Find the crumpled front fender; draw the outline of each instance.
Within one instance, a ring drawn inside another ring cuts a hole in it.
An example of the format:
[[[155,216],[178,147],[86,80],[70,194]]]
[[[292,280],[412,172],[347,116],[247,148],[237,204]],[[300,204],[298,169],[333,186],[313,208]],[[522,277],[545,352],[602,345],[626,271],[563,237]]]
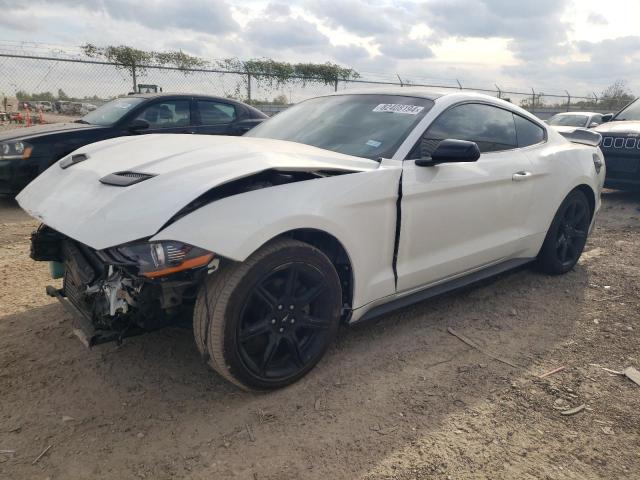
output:
[[[394,292],[394,280],[392,266],[396,217],[396,201],[401,168],[381,168],[374,171],[349,174],[272,187],[231,196],[206,205],[178,220],[154,236],[151,240],[178,240],[209,250],[221,256],[242,262],[268,241],[284,233],[299,229],[316,229],[332,235],[342,244],[351,260],[354,278],[354,308]]]

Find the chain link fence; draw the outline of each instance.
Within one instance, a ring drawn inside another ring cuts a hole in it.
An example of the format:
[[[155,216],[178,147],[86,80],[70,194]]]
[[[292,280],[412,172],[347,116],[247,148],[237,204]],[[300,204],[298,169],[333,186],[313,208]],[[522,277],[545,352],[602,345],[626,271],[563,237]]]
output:
[[[493,89],[465,87],[458,82],[441,85],[416,82],[398,77],[398,81],[392,81],[387,78],[371,78],[365,76],[356,80],[338,80],[328,84],[315,78],[294,78],[283,84],[272,78],[256,76],[241,72],[207,69],[193,69],[187,70],[165,67],[138,66],[135,70],[135,78],[124,66],[111,63],[80,58],[66,58],[53,56],[0,53],[0,110],[15,111],[26,102],[50,102],[55,111],[57,101],[68,101],[75,105],[74,114],[79,115],[116,97],[125,95],[134,90],[134,85],[141,90],[206,94],[235,98],[252,104],[271,115],[303,99],[339,91],[376,86],[397,86],[409,88],[416,86],[479,91],[507,100],[545,118],[561,111],[580,110],[591,110],[604,113],[613,112],[624,106],[630,99],[600,99],[595,96],[574,96],[568,92],[553,94],[532,91],[503,90],[497,86]]]

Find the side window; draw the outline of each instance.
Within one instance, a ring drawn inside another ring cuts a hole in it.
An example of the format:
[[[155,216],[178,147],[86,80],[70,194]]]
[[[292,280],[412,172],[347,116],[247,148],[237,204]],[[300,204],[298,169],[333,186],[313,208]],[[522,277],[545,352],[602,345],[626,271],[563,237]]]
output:
[[[602,119],[602,115],[598,114],[596,115],[594,115],[591,120],[591,123],[596,123],[601,124],[603,123]]]
[[[417,146],[411,153],[409,158],[417,158],[430,156],[441,141],[447,139],[455,139],[475,142],[483,153],[513,149],[517,147],[516,132],[512,112],[484,104],[463,104],[447,110],[434,121],[425,133]]]
[[[543,142],[545,138],[545,132],[541,127],[530,121],[518,115],[514,114],[517,135],[518,145],[521,148]]]
[[[142,111],[142,113],[135,119],[140,119],[146,121],[150,124],[150,128],[171,128],[187,126],[190,124],[190,109],[188,100],[174,100],[154,103]]]
[[[236,119],[236,111],[234,106],[229,104],[219,102],[202,100],[197,102],[197,105],[200,116],[201,125],[213,125],[230,123]]]

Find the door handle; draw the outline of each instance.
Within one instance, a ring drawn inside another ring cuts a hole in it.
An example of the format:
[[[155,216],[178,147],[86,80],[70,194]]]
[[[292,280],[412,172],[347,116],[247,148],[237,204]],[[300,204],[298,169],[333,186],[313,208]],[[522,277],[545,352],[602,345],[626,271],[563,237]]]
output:
[[[518,182],[526,180],[532,177],[532,173],[528,171],[518,171],[520,172],[515,172],[512,176],[512,180],[516,182]]]

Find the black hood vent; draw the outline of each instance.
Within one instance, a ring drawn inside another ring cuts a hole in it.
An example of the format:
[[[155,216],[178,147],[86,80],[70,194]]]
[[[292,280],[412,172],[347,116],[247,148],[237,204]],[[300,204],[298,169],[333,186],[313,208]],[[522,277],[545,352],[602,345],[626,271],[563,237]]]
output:
[[[100,179],[101,183],[114,186],[124,187],[139,183],[150,178],[154,177],[155,175],[137,172],[125,171],[121,172],[116,172],[108,175]]]

